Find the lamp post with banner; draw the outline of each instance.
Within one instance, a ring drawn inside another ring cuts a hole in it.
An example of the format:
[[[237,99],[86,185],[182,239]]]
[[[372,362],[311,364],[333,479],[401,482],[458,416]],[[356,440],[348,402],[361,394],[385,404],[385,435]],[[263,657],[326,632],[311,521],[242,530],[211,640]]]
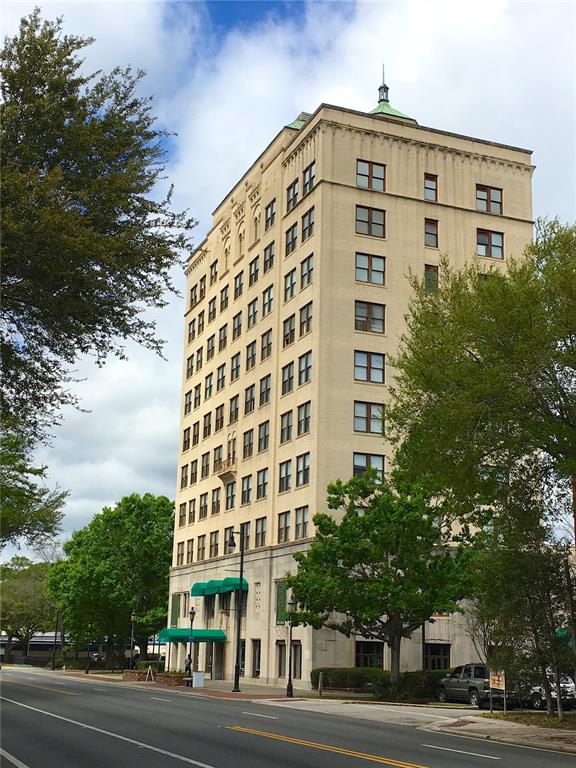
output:
[[[241,623],[243,604],[243,582],[244,560],[245,542],[244,527],[240,525],[239,531],[232,530],[227,544],[229,553],[233,553],[236,547],[236,543],[234,537],[234,533],[238,533],[240,538],[240,557],[239,586],[237,603],[236,626],[236,657],[235,664],[233,692],[240,692],[239,682],[240,678],[241,654]]]
[[[293,698],[292,666],[292,642],[293,620],[293,616],[297,603],[297,602],[292,593],[287,602],[288,630],[288,673],[286,697]]]

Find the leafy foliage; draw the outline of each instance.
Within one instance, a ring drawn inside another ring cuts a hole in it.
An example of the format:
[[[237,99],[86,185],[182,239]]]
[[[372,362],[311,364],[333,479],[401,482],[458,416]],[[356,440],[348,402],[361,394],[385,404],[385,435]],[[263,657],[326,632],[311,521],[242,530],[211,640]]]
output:
[[[465,595],[463,556],[442,545],[436,523],[436,513],[425,496],[416,488],[397,490],[386,482],[379,482],[373,470],[347,482],[338,481],[327,488],[329,509],[344,511],[341,523],[328,514],[315,514],[316,535],[309,551],[293,555],[298,563],[297,573],[287,579],[301,608],[298,618],[318,628],[324,626],[335,629],[349,637],[354,634],[387,642],[392,652],[391,677],[393,682],[398,678],[401,639],[408,637],[436,612],[458,610],[457,601]]]
[[[41,437],[57,416],[59,407],[76,399],[67,389],[72,364],[83,354],[92,353],[101,365],[109,354],[124,355],[122,343],[130,338],[159,353],[163,343],[155,337],[155,321],[142,317],[143,310],[166,305],[165,290],[173,290],[169,270],[179,262],[179,253],[190,248],[189,232],[195,224],[186,214],[171,211],[171,192],[159,200],[155,189],[163,179],[166,132],[155,128],[150,99],[137,95],[144,72],[116,69],[108,74],[83,74],[79,52],[94,41],[62,34],[62,21],[42,21],[39,9],[21,21],[19,35],[6,41],[1,54],[1,81],[2,201],[1,242],[3,299],[2,342],[2,411],[18,417],[32,435]]]

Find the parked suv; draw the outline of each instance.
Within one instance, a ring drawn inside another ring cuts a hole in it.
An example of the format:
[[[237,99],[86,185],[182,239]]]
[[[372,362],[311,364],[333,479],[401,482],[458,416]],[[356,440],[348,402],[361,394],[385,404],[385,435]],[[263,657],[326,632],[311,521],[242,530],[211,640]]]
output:
[[[488,702],[490,697],[489,672],[484,664],[472,663],[457,667],[448,675],[440,680],[437,693],[439,701],[443,703],[448,701],[463,702],[479,707]]]

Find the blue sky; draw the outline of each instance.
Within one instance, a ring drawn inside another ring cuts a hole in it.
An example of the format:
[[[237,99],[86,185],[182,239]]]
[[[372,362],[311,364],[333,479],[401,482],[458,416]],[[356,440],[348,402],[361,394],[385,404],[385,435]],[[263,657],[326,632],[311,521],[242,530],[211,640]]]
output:
[[[312,112],[323,102],[366,111],[374,108],[384,60],[392,105],[427,126],[533,149],[534,217],[558,215],[564,221],[576,221],[575,2],[486,0],[406,0],[402,2],[179,2],[22,0],[2,3],[2,28],[6,34],[16,33],[19,18],[40,4],[46,17],[64,16],[66,32],[97,39],[86,53],[86,70],[132,64],[147,70],[143,91],[154,95],[154,109],[162,126],[178,134],[171,139],[167,177],[175,186],[175,206],[189,209],[199,222],[195,239],[198,244],[211,224],[211,211],[279,130],[303,110]],[[78,392],[90,414],[67,411],[51,447],[41,450],[38,458],[50,467],[50,481],[71,490],[64,531],[81,527],[104,506],[133,491],[163,493],[173,498],[176,488],[179,398],[182,365],[183,301],[175,297],[158,317],[161,336],[167,340],[165,362],[133,345],[128,348],[129,361],[112,361],[99,370],[90,359],[80,361]],[[175,282],[183,288],[183,276],[178,272]]]

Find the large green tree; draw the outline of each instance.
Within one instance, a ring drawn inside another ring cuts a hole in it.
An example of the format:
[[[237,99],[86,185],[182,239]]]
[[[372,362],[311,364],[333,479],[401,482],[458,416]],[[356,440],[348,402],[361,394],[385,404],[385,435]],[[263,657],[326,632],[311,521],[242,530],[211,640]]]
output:
[[[459,272],[442,263],[438,291],[428,292],[423,284],[413,283],[415,291],[408,318],[408,328],[394,363],[397,375],[391,407],[387,411],[387,433],[402,444],[398,459],[407,476],[460,503],[469,502],[477,509],[506,489],[504,481],[511,467],[519,466],[526,456],[537,454],[558,478],[576,475],[576,226],[562,226],[556,221],[538,224],[535,242],[527,248],[524,258],[508,263],[506,272],[494,269],[484,275],[475,264]]]
[[[156,336],[155,322],[143,310],[166,306],[166,291],[173,290],[170,271],[190,245],[189,232],[195,224],[186,213],[172,211],[171,194],[159,195],[158,184],[164,180],[167,133],[155,127],[150,98],[140,96],[143,72],[117,68],[108,74],[85,72],[81,52],[93,39],[64,35],[61,21],[42,21],[39,9],[21,21],[18,35],[5,41],[0,60],[1,90],[0,116],[2,205],[1,232],[2,283],[2,411],[19,419],[23,428],[38,439],[55,423],[60,405],[76,401],[68,388],[72,367],[81,355],[92,354],[100,365],[109,354],[124,355],[124,341],[133,340],[160,353],[163,344]]]
[[[168,597],[169,570],[172,556],[173,502],[162,496],[157,497],[149,493],[143,495],[133,494],[122,499],[113,507],[106,507],[83,529],[77,532],[63,547],[68,558],[52,566],[49,576],[49,590],[60,610],[68,633],[78,642],[106,637],[110,648],[116,643],[125,644],[130,630],[131,615],[134,615],[135,636],[144,654],[149,636],[165,626]]]
[[[407,638],[436,612],[457,610],[457,601],[467,593],[463,554],[443,544],[438,523],[438,509],[415,487],[398,490],[370,472],[346,482],[338,481],[328,487],[328,507],[343,514],[340,523],[330,514],[315,514],[316,534],[309,551],[294,555],[298,565],[296,574],[289,577],[288,582],[300,606],[299,618],[317,628],[324,626],[337,630],[348,637],[355,634],[387,643],[391,650],[391,681],[396,681],[400,668],[401,639]]]

